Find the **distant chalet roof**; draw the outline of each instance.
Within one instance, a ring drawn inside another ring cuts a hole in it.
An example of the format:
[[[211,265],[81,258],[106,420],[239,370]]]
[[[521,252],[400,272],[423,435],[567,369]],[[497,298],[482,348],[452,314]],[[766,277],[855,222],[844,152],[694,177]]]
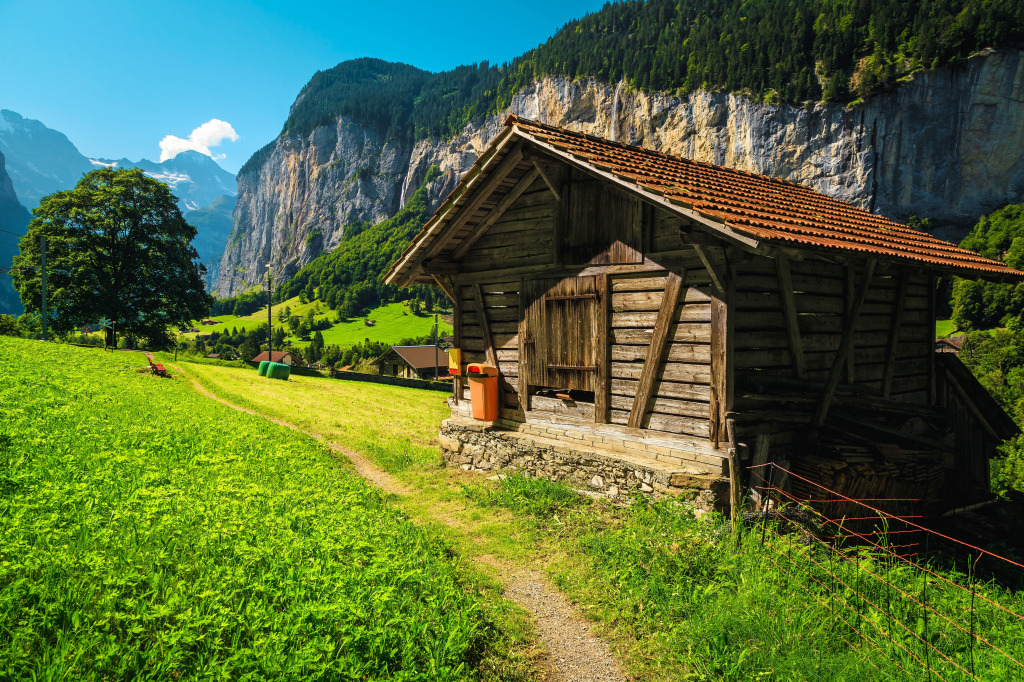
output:
[[[955,245],[792,182],[682,158],[509,115],[502,130],[387,273],[384,282],[404,286],[417,282],[431,282],[428,259],[442,261],[456,251],[467,235],[467,228],[481,222],[495,199],[479,202],[476,193],[500,194],[496,174],[516,174],[527,162],[505,163],[517,139],[571,165],[602,178],[647,201],[696,222],[711,233],[751,251],[772,245],[831,250],[898,261],[910,261],[930,270],[939,270],[970,278],[1021,279],[1024,273]]]
[[[424,345],[420,346],[394,346],[390,349],[398,353],[412,368],[419,369],[433,368],[436,362],[438,367],[448,367],[448,356],[446,352],[439,347],[431,345]]]
[[[295,357],[292,353],[285,351],[273,351],[271,356],[268,351],[263,351],[251,360],[251,362],[260,362],[268,360],[272,362],[281,362],[286,356],[290,356],[294,361]]]

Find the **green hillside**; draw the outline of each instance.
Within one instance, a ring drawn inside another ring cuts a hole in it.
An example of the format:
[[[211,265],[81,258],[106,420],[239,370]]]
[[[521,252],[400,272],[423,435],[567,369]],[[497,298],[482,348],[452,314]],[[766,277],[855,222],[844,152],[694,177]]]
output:
[[[493,625],[482,595],[434,534],[418,527],[314,439],[206,399],[179,375],[167,380],[135,370],[147,363],[141,354],[113,353],[0,337],[0,403],[6,407],[0,442],[0,680],[230,680],[461,680],[478,678],[476,667],[491,648]],[[435,396],[406,393],[401,406],[410,413],[437,413]]]
[[[890,88],[907,75],[962,59],[983,48],[1024,44],[1024,5],[1016,0],[886,0],[871,3],[860,0],[665,0],[631,1],[606,4],[601,10],[565,25],[547,42],[502,66],[483,62],[433,74],[408,65],[367,58],[348,61],[314,75],[300,93],[281,134],[299,135],[342,115],[387,135],[411,138],[453,135],[472,119],[507,108],[516,92],[540,76],[593,77],[611,83],[624,78],[630,88],[685,93],[700,89],[744,92],[771,102],[835,101],[848,102]],[[243,174],[260,166],[273,142],[242,167]]]

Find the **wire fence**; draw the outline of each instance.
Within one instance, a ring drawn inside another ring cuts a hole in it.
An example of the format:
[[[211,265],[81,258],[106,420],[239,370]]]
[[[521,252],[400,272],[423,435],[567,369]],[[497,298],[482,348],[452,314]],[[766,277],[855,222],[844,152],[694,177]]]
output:
[[[743,516],[746,527],[752,530],[770,567],[786,575],[833,615],[841,637],[887,679],[928,680],[1024,680],[1024,600],[1016,590],[1024,576],[1024,564],[925,527],[920,513],[920,499],[852,499],[773,463],[748,468],[758,510]]]

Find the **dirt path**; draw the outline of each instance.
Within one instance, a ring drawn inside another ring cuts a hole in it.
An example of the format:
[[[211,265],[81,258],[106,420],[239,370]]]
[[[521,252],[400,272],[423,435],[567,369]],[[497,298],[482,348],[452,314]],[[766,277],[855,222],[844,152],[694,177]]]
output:
[[[493,569],[506,588],[505,596],[523,608],[530,614],[539,638],[547,650],[547,659],[539,662],[539,666],[550,682],[626,682],[627,678],[606,643],[593,634],[588,624],[557,589],[539,572],[494,559],[488,555],[474,559]],[[202,395],[238,411],[260,417],[282,426],[313,437],[350,461],[359,475],[386,492],[400,496],[409,495],[409,489],[359,453],[329,441],[318,434],[306,432],[292,424],[234,404],[212,393],[179,366],[169,365],[173,370],[188,378],[195,390]],[[438,516],[437,521],[449,523],[444,517]]]

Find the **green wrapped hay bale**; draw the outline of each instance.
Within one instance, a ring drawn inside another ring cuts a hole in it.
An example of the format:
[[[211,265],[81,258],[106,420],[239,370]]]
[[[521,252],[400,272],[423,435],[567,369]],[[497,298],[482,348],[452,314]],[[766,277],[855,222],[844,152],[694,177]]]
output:
[[[282,363],[271,362],[268,367],[266,376],[269,378],[288,380],[290,373],[290,366]]]
[[[272,364],[270,361],[264,360],[259,363],[258,370],[258,376],[267,376],[267,373],[269,365]]]

